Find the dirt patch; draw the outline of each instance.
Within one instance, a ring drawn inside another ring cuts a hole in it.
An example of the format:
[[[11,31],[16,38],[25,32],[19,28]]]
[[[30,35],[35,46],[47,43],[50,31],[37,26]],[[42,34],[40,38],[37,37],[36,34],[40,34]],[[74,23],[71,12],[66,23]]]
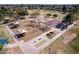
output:
[[[67,44],[73,40],[77,35],[76,33],[72,33],[64,37],[63,42],[65,44]]]
[[[22,52],[18,46],[11,48],[7,48],[7,53],[12,54],[18,54],[22,53]]]

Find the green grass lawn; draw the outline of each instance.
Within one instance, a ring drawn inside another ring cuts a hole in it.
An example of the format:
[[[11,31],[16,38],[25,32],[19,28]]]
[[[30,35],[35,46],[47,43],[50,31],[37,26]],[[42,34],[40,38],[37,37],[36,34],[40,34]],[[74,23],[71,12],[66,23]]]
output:
[[[4,38],[4,32],[1,26],[0,27],[0,38]],[[2,51],[3,47],[4,46],[0,45],[0,51]]]
[[[6,29],[0,26],[0,38],[4,38],[8,39],[9,43],[10,43],[14,41],[12,37],[8,34],[9,35],[5,34],[4,29]],[[8,32],[7,31],[7,33],[8,33]]]
[[[1,26],[0,28],[0,37],[4,37],[4,32]]]
[[[71,47],[69,48],[74,50],[69,52],[74,53],[79,53],[79,27],[77,28],[76,28],[73,30],[77,33],[77,37],[73,39],[74,40],[70,42],[67,46],[67,47]]]
[[[0,32],[0,37],[3,37],[4,36],[4,32]]]

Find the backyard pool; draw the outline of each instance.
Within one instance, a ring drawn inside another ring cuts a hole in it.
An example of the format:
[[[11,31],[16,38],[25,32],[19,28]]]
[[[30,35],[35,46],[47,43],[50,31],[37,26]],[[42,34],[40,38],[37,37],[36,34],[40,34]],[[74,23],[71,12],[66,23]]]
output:
[[[7,39],[3,38],[0,38],[0,45],[8,44],[9,43]]]

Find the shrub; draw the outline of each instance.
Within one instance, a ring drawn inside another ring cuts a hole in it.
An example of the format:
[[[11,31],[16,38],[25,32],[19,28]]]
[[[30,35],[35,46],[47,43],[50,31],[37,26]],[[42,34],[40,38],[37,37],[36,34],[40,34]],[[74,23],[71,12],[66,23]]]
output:
[[[58,17],[58,15],[56,14],[53,15],[54,17]]]
[[[49,13],[46,15],[49,17],[52,15]]]

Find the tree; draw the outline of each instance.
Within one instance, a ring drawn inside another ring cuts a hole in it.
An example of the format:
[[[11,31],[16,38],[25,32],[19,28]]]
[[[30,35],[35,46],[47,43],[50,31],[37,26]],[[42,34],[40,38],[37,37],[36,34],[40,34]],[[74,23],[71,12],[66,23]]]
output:
[[[4,48],[2,47],[4,46],[0,45],[0,51]]]
[[[49,13],[45,15],[48,17],[50,17],[52,15]]]
[[[71,12],[73,16],[73,18],[77,20],[77,19],[79,15],[79,5],[75,5],[71,11]]]
[[[65,5],[64,4],[62,9],[64,13],[65,11],[66,13],[66,9],[67,9]]]
[[[26,11],[21,11],[17,13],[19,14],[17,15],[23,16],[28,15],[30,14]]]
[[[63,23],[67,24],[66,25],[66,27],[70,24],[74,23],[73,22],[73,18],[71,17],[73,17],[71,13],[67,14],[64,18]]]
[[[59,15],[55,14],[52,16],[56,17]]]

